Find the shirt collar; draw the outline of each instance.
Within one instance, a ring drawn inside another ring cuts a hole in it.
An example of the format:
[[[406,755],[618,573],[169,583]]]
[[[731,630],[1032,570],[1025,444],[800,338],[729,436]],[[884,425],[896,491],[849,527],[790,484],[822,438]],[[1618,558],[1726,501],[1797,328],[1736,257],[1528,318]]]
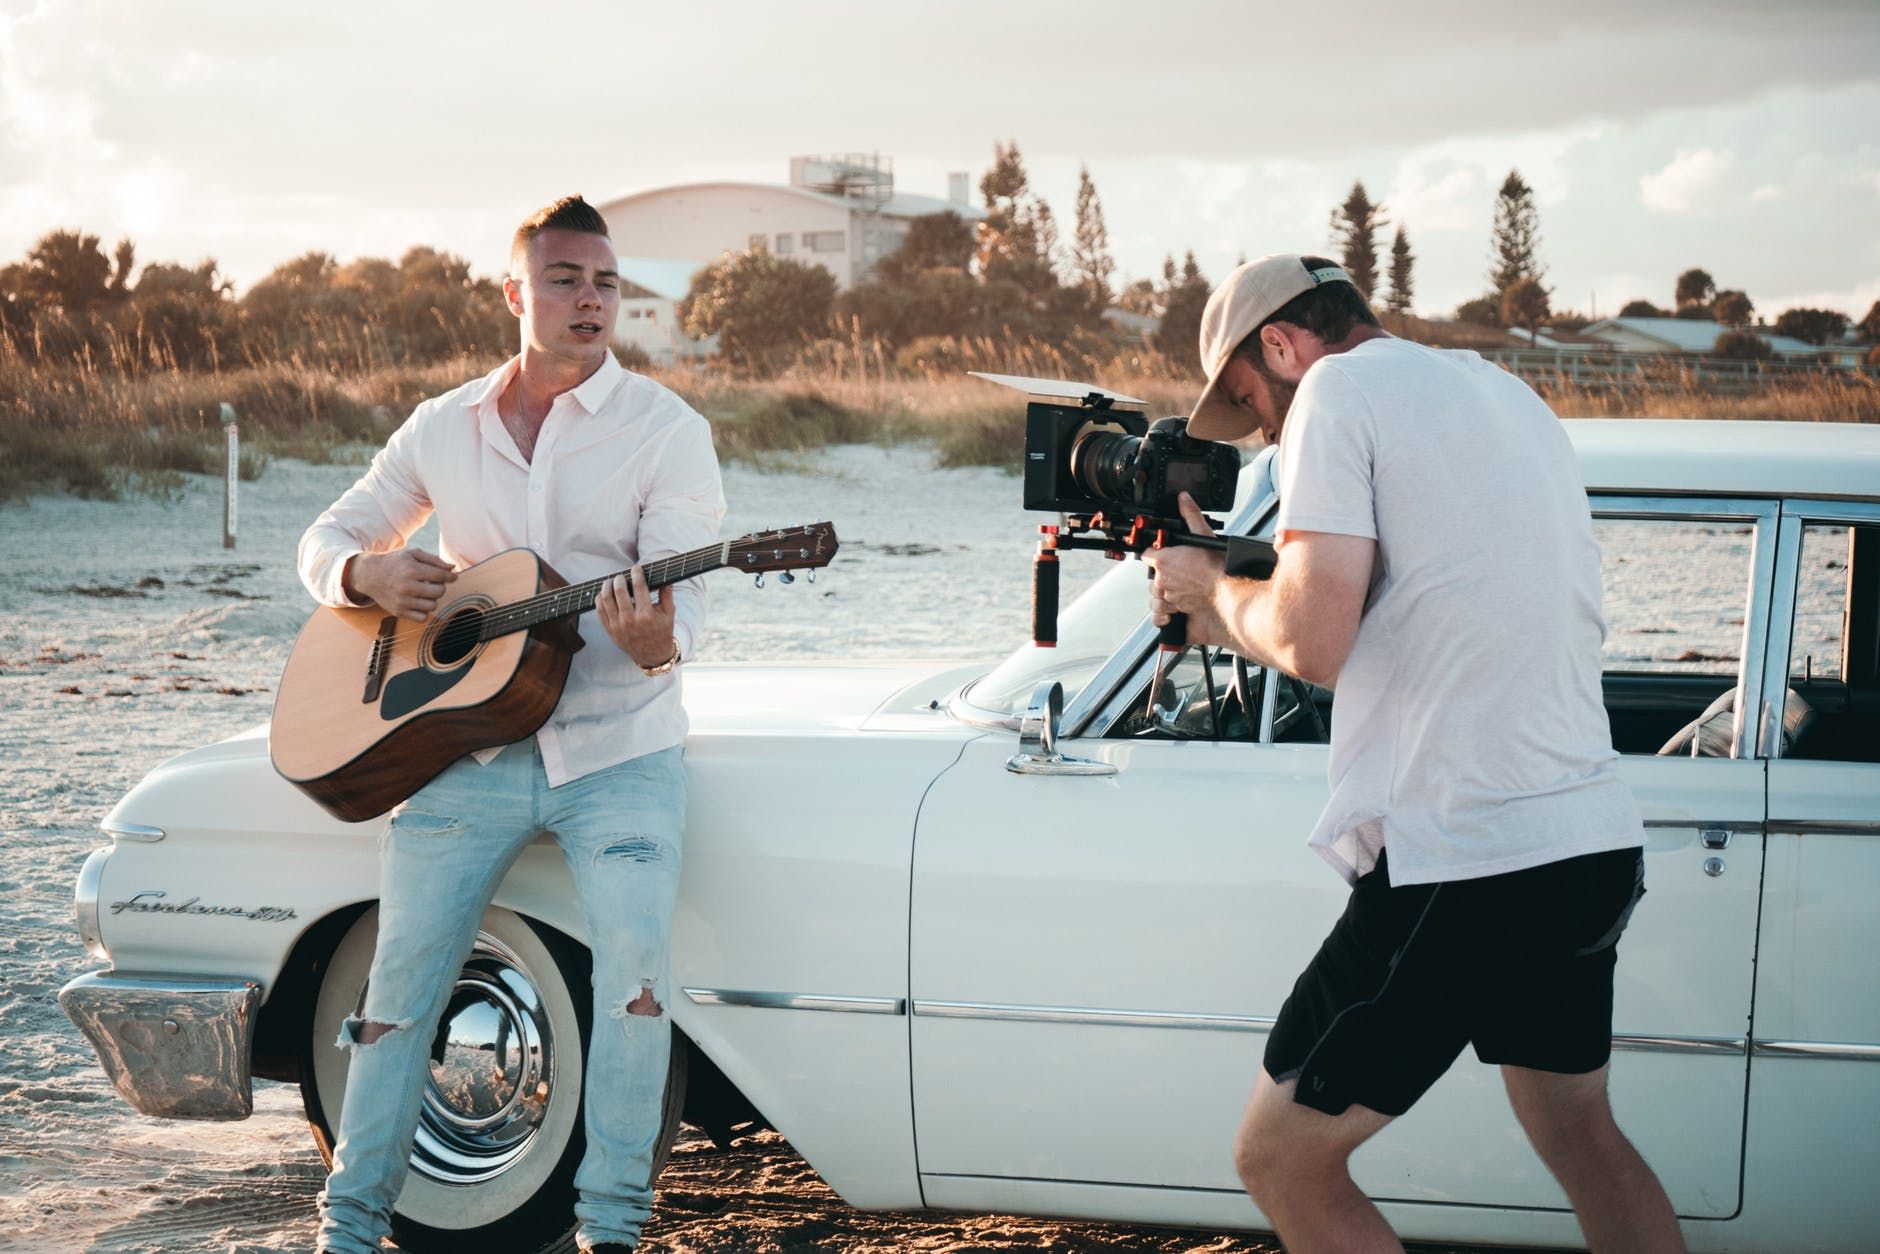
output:
[[[596,414],[627,373],[610,350],[604,353],[601,364],[587,379],[568,393],[589,415]]]
[[[599,367],[585,380],[567,393],[590,415],[597,413],[627,373],[610,350],[605,354]],[[519,370],[521,358],[519,353],[489,374],[471,383],[464,394],[464,403],[468,409],[479,410],[485,403],[494,404]]]

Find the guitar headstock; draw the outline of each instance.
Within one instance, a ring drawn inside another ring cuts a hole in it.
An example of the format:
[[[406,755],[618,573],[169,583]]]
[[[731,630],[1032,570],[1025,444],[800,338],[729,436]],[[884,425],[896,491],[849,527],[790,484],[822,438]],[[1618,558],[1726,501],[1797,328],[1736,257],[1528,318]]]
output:
[[[829,564],[839,547],[838,541],[832,522],[819,522],[801,526],[748,534],[729,542],[723,564],[725,568],[755,573],[819,568]]]

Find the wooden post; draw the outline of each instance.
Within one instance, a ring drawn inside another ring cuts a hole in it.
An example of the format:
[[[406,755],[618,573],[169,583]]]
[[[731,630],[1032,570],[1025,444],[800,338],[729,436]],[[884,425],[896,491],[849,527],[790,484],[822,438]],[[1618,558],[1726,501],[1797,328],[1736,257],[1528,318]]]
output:
[[[239,468],[239,437],[234,408],[229,402],[222,402],[220,408],[225,434],[225,459],[223,529],[223,548],[232,550],[236,545]]]

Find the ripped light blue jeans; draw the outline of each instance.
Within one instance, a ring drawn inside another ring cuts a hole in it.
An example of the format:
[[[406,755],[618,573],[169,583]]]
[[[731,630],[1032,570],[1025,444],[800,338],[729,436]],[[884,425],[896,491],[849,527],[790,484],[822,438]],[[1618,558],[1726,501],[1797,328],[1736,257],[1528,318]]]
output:
[[[467,758],[452,765],[396,811],[382,838],[379,931],[364,1007],[345,1023],[338,1046],[353,1051],[332,1171],[321,1199],[319,1250],[359,1254],[378,1250],[406,1176],[439,1019],[475,939],[478,924],[504,874],[536,834],[553,834],[574,877],[593,958],[593,1028],[586,1069],[586,1153],[575,1179],[581,1248],[605,1241],[633,1245],[652,1208],[651,1164],[660,1127],[671,1029],[665,1012],[667,947],[680,870],[685,798],[680,746],[646,755],[550,789],[534,737],[511,745],[485,766]]]

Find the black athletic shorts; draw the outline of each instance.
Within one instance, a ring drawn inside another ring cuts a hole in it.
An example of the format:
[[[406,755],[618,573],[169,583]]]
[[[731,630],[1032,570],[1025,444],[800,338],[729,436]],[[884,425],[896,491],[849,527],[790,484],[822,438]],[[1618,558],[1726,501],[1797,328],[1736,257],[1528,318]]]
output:
[[[1348,905],[1281,1009],[1264,1054],[1265,1071],[1277,1081],[1297,1079],[1294,1100],[1332,1115],[1356,1103],[1393,1117],[1407,1111],[1470,1044],[1483,1062],[1574,1074],[1592,1072],[1609,1061],[1616,944],[1644,890],[1642,849],[1632,848],[1572,858],[1512,873],[1433,884],[1390,886],[1385,858],[1353,888]]]

